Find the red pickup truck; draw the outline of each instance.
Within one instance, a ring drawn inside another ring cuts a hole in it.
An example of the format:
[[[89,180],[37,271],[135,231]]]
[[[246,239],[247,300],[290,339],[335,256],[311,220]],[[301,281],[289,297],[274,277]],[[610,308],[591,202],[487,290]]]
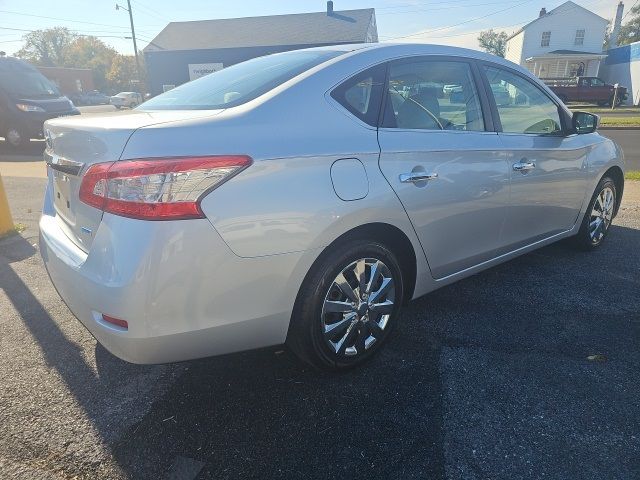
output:
[[[581,102],[596,103],[601,106],[611,105],[614,99],[615,87],[596,77],[579,76],[572,78],[551,78],[543,80],[549,87],[564,103],[571,102]],[[619,105],[627,99],[627,89],[624,87],[618,87],[618,91],[616,97],[616,105]]]

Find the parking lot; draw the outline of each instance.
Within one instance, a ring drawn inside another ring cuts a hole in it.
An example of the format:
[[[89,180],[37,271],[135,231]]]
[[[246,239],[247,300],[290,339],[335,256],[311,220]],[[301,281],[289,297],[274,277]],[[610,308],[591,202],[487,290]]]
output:
[[[15,157],[0,154],[0,168],[16,222],[26,227],[22,234],[0,241],[0,413],[0,473],[2,478],[57,479],[80,478],[119,479],[292,478],[565,479],[640,479],[640,254],[640,183],[628,182],[623,205],[605,245],[595,253],[577,252],[565,243],[549,246],[430,294],[406,306],[401,323],[387,347],[365,367],[339,375],[320,373],[301,364],[283,347],[171,365],[139,366],[123,363],[101,348],[62,303],[49,281],[38,253],[37,223],[45,181],[37,144],[31,156]]]

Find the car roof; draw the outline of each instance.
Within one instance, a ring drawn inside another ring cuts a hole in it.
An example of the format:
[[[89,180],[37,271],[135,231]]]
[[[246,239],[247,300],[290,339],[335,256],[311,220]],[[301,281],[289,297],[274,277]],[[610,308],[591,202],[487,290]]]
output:
[[[348,44],[317,47],[308,50],[318,50],[337,51],[352,52],[355,54],[369,52],[378,52],[382,54],[387,54],[391,57],[395,56],[414,55],[431,55],[456,56],[487,61],[507,66],[524,72],[528,72],[527,70],[514,63],[497,56],[476,50],[465,48],[445,45],[418,43],[398,43],[384,42],[382,43]]]

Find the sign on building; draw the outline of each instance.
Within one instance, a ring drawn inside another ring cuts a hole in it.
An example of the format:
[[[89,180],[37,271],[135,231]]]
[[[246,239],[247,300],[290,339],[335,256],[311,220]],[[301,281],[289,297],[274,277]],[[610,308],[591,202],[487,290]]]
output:
[[[220,70],[224,67],[222,63],[205,63],[203,64],[188,64],[189,74],[189,79],[194,80],[201,77]]]

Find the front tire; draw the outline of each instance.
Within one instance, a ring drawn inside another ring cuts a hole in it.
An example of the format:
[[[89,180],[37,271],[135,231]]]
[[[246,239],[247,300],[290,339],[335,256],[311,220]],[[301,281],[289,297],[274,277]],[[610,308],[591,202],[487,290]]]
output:
[[[387,339],[399,317],[403,298],[403,280],[400,265],[394,253],[383,244],[371,241],[354,240],[331,249],[318,260],[305,279],[298,296],[291,321],[287,343],[298,357],[318,368],[328,370],[342,370],[362,364],[378,351]]]
[[[608,233],[614,215],[617,202],[617,191],[615,183],[612,178],[605,176],[600,181],[593,195],[590,203],[583,219],[579,232],[574,238],[575,245],[584,250],[590,251],[599,247],[604,241]]]
[[[21,129],[17,128],[9,127],[4,135],[6,143],[14,150],[18,150],[24,147],[29,141],[29,139]]]

